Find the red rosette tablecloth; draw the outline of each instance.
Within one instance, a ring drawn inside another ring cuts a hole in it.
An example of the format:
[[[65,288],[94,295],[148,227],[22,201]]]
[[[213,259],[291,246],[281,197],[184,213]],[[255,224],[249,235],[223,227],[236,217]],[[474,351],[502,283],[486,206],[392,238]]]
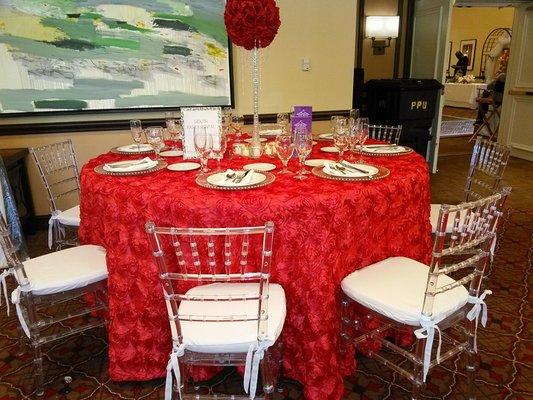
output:
[[[271,219],[275,224],[274,255],[271,281],[283,285],[287,299],[287,317],[282,333],[285,375],[303,383],[305,398],[310,400],[339,399],[343,393],[343,376],[356,368],[353,353],[340,355],[340,314],[339,297],[341,280],[352,271],[391,256],[404,256],[428,263],[431,250],[429,215],[429,175],[425,160],[416,153],[395,157],[365,157],[365,161],[390,168],[390,175],[384,179],[367,182],[346,182],[322,179],[313,175],[303,181],[294,180],[292,175],[277,175],[275,183],[254,190],[224,191],[203,188],[195,184],[196,171],[186,172],[159,171],[151,174],[123,177],[100,175],[93,171],[96,165],[129,157],[108,153],[89,161],[82,169],[81,178],[82,189],[80,238],[82,243],[100,244],[107,249],[109,300],[109,370],[112,380],[147,380],[164,376],[171,344],[170,331],[155,264],[150,253],[144,225],[149,219],[162,226],[218,227],[260,225]],[[237,168],[255,161],[239,157],[223,161],[223,167]],[[318,149],[332,142],[318,142],[310,158],[332,158],[336,155],[323,153]],[[278,160],[264,157],[263,161],[281,166]],[[296,171],[295,161],[289,165]]]

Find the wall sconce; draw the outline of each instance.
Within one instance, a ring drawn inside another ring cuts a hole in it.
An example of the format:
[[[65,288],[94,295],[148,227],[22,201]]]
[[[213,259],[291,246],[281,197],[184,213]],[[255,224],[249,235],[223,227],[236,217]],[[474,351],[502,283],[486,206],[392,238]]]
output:
[[[371,38],[372,41],[373,55],[381,55],[385,54],[385,48],[390,47],[391,39],[398,37],[400,16],[367,16],[365,23],[365,38]]]

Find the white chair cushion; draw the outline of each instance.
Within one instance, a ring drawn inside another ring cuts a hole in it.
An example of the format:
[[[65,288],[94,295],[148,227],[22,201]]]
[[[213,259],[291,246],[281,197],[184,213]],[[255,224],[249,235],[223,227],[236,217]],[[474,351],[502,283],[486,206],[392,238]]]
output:
[[[96,245],[83,245],[55,252],[27,260],[23,264],[30,283],[30,290],[37,295],[47,295],[80,288],[107,278],[106,253],[104,248]]]
[[[432,233],[436,232],[438,221],[441,204],[431,204],[430,217],[430,221],[432,229]],[[451,233],[453,229],[454,224],[455,212],[453,214],[449,214],[448,221],[446,228],[446,233]],[[466,214],[466,210],[461,210],[460,212],[461,224]]]
[[[405,257],[392,257],[356,271],[344,278],[341,284],[342,289],[347,296],[366,307],[397,322],[414,326],[419,326],[428,276],[429,266]],[[468,300],[468,292],[463,285],[435,296],[433,310],[433,320],[437,323],[465,305]],[[453,283],[453,279],[445,275],[440,275],[437,282],[437,287]]]
[[[186,349],[197,352],[206,353],[233,352],[247,352],[251,344],[257,342],[257,321],[233,322],[201,322],[181,321],[183,339]],[[211,301],[204,302],[198,301],[181,301],[178,311],[180,315],[207,315],[212,316],[249,315],[258,315],[258,301],[234,301],[230,303],[226,301],[215,302]],[[268,314],[268,324],[267,341],[273,344],[278,338],[282,330],[286,314],[286,305],[284,289],[278,284],[269,284]],[[257,294],[259,286],[257,283],[214,283],[189,289],[188,294],[243,294],[252,293]],[[172,335],[175,341],[177,336],[175,325],[171,323]]]
[[[80,206],[78,205],[76,206],[61,212],[57,217],[60,223],[64,225],[71,226],[78,226],[79,228],[80,222]]]

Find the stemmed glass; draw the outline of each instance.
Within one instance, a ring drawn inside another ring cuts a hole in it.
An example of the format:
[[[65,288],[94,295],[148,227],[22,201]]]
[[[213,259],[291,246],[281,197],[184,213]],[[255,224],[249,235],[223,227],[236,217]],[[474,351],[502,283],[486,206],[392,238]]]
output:
[[[311,135],[304,129],[300,130],[298,129],[294,135],[295,146],[297,154],[298,154],[300,167],[298,173],[293,178],[301,180],[308,178],[304,175],[309,172],[305,170],[304,164],[305,160],[311,152],[312,148],[312,143],[313,141]]]
[[[150,127],[145,130],[147,141],[150,145],[154,151],[156,156],[155,160],[157,161],[161,159],[160,154],[161,150],[165,147],[163,132],[163,127]]]
[[[359,140],[360,152],[359,163],[363,162],[362,158],[363,152],[363,148],[364,144],[368,138],[369,136],[369,127],[368,118],[361,118],[360,120],[358,132]]]
[[[339,162],[342,162],[344,153],[348,148],[350,143],[349,130],[348,126],[343,123],[339,123],[336,127],[333,135],[333,139],[334,145],[337,149],[339,154]],[[339,120],[339,122],[343,120]]]
[[[221,159],[223,158],[227,148],[227,136],[223,133],[221,133],[219,141],[219,145],[217,146],[213,143],[212,149],[212,153],[215,158],[217,161],[217,171],[221,171],[222,170],[221,165]]]
[[[232,113],[230,108],[225,108],[223,109],[222,118],[222,131],[224,135],[228,135],[230,131],[232,124]]]
[[[205,173],[209,172],[208,163],[208,158],[212,150],[212,135],[208,134],[205,126],[194,126],[194,143],[196,151],[199,153],[201,162],[201,173]]]
[[[288,113],[278,113],[277,116],[277,124],[281,130],[283,135],[286,131],[287,133],[287,128],[290,122],[290,118]]]
[[[142,141],[142,133],[143,133],[141,121],[139,120],[130,120],[130,130],[133,141],[137,144],[137,149],[140,153],[140,144]]]
[[[171,112],[167,112],[165,115],[165,121],[168,134],[169,132],[169,137],[172,144],[171,146],[171,150],[178,150],[179,143],[183,138],[183,130],[181,124],[181,117]]]
[[[294,147],[293,138],[291,134],[283,133],[275,138],[275,146],[276,152],[283,165],[283,169],[277,173],[280,174],[292,173],[287,166],[289,160],[292,156],[294,151]]]
[[[235,132],[236,138],[235,143],[239,143],[241,142],[241,138],[242,132],[244,125],[244,118],[242,115],[234,114],[231,118],[232,122],[232,126]]]
[[[355,154],[357,150],[359,144],[360,134],[359,136],[360,123],[360,119],[358,118],[350,125],[348,133],[349,141],[348,139],[350,153],[349,158],[351,161],[355,161]]]

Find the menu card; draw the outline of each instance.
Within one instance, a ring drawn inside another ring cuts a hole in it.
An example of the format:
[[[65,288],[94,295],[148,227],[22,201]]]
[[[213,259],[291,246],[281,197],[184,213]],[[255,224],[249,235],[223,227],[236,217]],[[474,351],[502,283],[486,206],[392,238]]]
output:
[[[292,129],[294,133],[296,127],[305,127],[307,133],[311,134],[312,130],[312,106],[294,106],[293,110],[292,123]]]
[[[207,134],[211,134],[212,138],[213,148],[216,149],[220,148],[221,124],[221,107],[182,107],[181,112],[183,124],[183,129],[184,133],[183,144],[184,153],[183,158],[185,159],[200,158],[195,148],[194,139],[194,128],[198,126],[205,126]]]

